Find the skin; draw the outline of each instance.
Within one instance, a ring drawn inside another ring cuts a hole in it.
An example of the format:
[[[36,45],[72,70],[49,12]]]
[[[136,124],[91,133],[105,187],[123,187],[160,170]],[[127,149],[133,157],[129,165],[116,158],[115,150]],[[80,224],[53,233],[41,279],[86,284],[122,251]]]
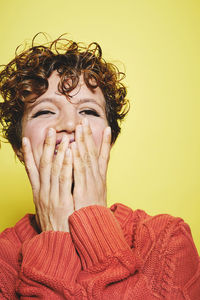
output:
[[[42,231],[51,230],[69,232],[68,218],[73,212],[86,206],[95,205],[101,205],[106,206],[106,176],[111,144],[111,131],[106,118],[105,109],[105,100],[102,92],[99,87],[93,90],[88,89],[84,82],[82,75],[78,85],[69,95],[70,97],[60,94],[58,90],[59,76],[55,70],[48,79],[49,85],[48,90],[33,103],[25,102],[25,111],[22,122],[22,147],[23,157],[26,169],[32,188],[34,202],[36,210],[36,220]]]

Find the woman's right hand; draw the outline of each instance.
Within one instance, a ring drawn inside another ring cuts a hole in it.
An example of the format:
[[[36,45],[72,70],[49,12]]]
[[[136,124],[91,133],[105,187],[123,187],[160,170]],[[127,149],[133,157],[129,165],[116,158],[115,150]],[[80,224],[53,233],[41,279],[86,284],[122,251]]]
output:
[[[72,156],[71,149],[68,148],[69,140],[65,134],[62,139],[55,156],[56,133],[54,129],[50,128],[45,139],[42,156],[41,155],[39,170],[36,166],[30,142],[28,138],[24,137],[22,141],[25,167],[32,187],[33,197],[36,210],[36,219],[38,224],[42,231],[46,231],[50,230],[55,231],[62,231],[69,232],[68,218],[74,211],[74,205],[71,191],[72,185]]]

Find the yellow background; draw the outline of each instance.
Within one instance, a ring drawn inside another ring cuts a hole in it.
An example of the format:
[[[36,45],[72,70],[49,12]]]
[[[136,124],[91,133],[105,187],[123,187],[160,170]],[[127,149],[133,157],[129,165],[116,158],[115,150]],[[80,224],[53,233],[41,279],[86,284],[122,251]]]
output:
[[[128,96],[131,101],[131,110],[127,119],[122,128],[122,133],[112,151],[108,180],[108,203],[121,202],[135,209],[142,208],[150,214],[167,213],[184,218],[190,225],[196,245],[200,251],[200,183],[200,79],[200,0],[134,0],[112,1],[104,0],[98,1],[36,0],[32,1],[24,0],[0,0],[0,64],[6,63],[13,58],[15,48],[26,39],[31,39],[38,31],[46,31],[53,39],[65,32],[69,32],[69,37],[79,41],[90,42],[95,41],[99,42],[103,49],[105,57],[110,60],[123,62],[127,73]],[[2,144],[2,148],[0,152],[0,230],[12,225],[26,213],[34,211],[30,187],[23,168],[16,160],[9,145]]]

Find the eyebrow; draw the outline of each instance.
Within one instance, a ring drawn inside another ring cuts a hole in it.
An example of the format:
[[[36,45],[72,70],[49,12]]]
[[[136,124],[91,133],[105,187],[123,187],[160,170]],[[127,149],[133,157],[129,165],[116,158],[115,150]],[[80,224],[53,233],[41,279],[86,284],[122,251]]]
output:
[[[84,99],[79,99],[77,103],[78,104],[83,104],[89,102],[91,102],[99,106],[99,107],[104,109],[105,107],[96,101],[95,99],[91,98],[82,98]]]
[[[57,102],[59,101],[55,98],[45,97],[47,98],[42,98],[38,100],[37,99],[28,101],[25,103],[30,104],[30,105],[28,109],[28,110],[33,109],[33,108],[41,103],[48,102]],[[105,108],[106,107],[102,105],[95,100],[96,99],[90,98],[81,98],[83,99],[79,99],[76,103],[74,103],[71,101],[67,99],[66,100],[75,105],[83,104],[88,102],[92,103],[91,102],[97,105],[102,109],[104,110]]]

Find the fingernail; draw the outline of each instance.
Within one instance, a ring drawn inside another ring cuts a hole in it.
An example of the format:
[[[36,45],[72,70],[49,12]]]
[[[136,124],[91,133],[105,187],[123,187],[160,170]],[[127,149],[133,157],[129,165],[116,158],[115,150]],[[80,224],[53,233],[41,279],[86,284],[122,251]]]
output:
[[[54,129],[53,128],[49,128],[48,133],[48,135],[49,137],[53,135],[54,131]]]
[[[23,137],[22,140],[22,145],[24,146],[28,145],[27,144],[28,139],[25,137]]]
[[[89,123],[87,118],[85,117],[82,122],[83,124],[83,125],[87,126]]]
[[[62,138],[62,143],[66,142],[67,138],[67,136],[65,134]]]
[[[78,125],[77,128],[78,133],[81,135],[83,131],[82,126],[80,125]]]
[[[73,142],[71,145],[71,150],[73,154],[76,153],[77,153],[77,147],[76,142]]]
[[[111,127],[107,127],[105,131],[106,131],[106,134],[107,136],[111,134]]]

